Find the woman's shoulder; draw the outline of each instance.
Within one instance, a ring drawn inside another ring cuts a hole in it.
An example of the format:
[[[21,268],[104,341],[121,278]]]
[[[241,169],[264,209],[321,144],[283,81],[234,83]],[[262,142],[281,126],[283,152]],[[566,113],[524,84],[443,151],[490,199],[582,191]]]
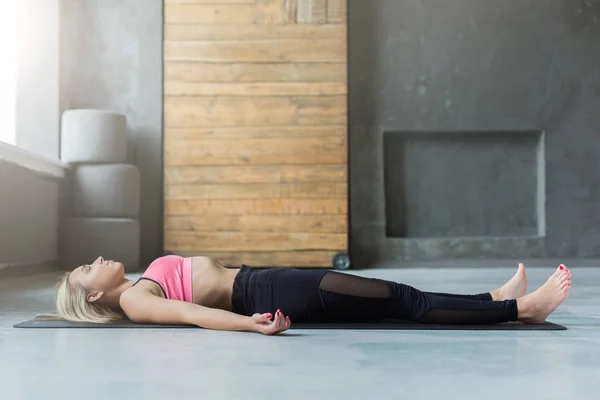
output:
[[[137,321],[137,318],[140,312],[149,307],[157,300],[162,297],[157,292],[151,285],[151,282],[145,282],[141,280],[138,280],[135,285],[123,292],[119,298],[119,305],[124,314],[132,321]]]
[[[132,302],[136,302],[143,301],[144,297],[150,295],[162,298],[165,298],[164,293],[156,282],[146,279],[140,277],[131,287],[121,293],[119,300],[120,305],[122,309],[126,312],[127,306],[132,304]]]

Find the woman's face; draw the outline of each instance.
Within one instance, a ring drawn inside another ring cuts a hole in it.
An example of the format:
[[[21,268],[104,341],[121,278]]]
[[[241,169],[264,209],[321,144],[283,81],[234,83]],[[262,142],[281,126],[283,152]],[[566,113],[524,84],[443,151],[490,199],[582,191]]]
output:
[[[123,282],[124,276],[124,267],[122,263],[110,260],[104,260],[101,256],[92,263],[80,266],[74,269],[69,276],[69,282],[70,284],[83,286],[91,295],[101,292],[106,293],[114,289]],[[88,297],[89,300],[93,301],[93,298]]]

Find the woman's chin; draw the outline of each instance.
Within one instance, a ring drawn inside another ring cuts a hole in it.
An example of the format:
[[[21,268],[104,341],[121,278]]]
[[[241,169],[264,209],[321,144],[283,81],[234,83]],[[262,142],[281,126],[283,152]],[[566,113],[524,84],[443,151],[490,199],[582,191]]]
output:
[[[108,266],[112,269],[122,272],[124,275],[125,270],[124,266],[122,263],[114,261],[109,261]]]

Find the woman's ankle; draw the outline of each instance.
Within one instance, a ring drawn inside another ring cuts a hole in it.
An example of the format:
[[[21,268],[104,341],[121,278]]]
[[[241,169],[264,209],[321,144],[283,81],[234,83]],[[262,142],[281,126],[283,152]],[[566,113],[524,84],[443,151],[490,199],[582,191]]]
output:
[[[529,300],[528,296],[524,296],[522,297],[517,299],[518,320],[527,320],[532,318],[533,316],[533,309]]]

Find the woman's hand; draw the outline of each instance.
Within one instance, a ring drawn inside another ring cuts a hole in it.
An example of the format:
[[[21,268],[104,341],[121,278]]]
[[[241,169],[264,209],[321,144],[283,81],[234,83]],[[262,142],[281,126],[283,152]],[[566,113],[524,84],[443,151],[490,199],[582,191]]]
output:
[[[284,317],[280,310],[277,311],[274,318],[271,322],[272,314],[255,314],[251,317],[254,324],[255,330],[263,334],[268,335],[275,335],[289,329],[291,322],[289,317]]]

